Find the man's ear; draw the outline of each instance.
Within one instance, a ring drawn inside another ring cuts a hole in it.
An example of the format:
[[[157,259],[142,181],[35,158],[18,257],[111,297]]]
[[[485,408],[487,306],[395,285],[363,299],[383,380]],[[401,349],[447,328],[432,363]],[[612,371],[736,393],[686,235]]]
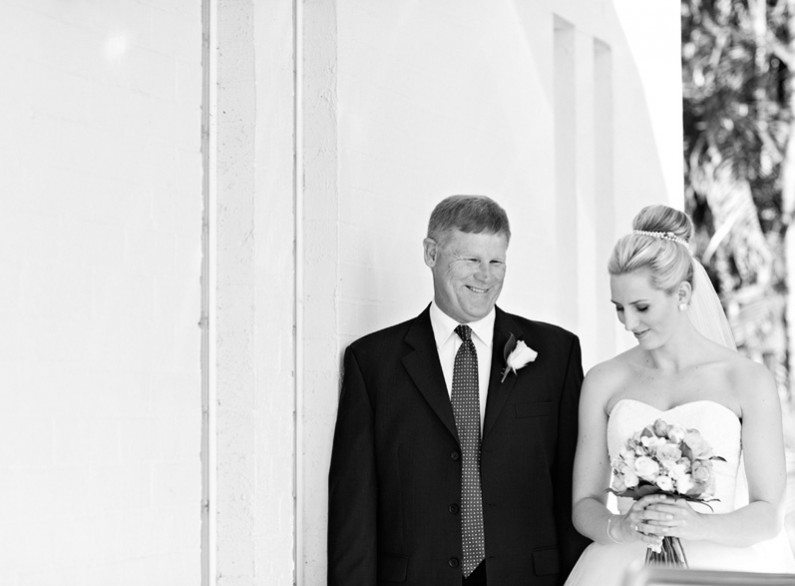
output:
[[[438,244],[434,239],[430,238],[425,238],[423,241],[424,256],[425,264],[429,267],[434,267],[436,263],[438,251]]]

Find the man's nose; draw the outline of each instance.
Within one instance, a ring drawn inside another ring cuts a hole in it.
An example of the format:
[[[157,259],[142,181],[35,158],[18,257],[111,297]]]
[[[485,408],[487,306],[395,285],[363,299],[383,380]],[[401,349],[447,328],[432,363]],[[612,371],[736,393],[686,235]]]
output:
[[[478,268],[476,272],[476,277],[483,281],[487,281],[491,278],[492,272],[492,268],[490,263],[479,263]]]

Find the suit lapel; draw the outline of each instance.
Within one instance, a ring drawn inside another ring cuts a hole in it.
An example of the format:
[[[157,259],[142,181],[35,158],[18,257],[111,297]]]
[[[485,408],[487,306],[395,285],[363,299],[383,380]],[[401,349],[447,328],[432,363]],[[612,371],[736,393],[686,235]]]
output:
[[[440,363],[430,320],[429,310],[427,309],[417,317],[406,335],[405,342],[414,349],[403,358],[403,363],[413,381],[431,408],[454,437],[458,438],[451,404]]]
[[[517,378],[516,374],[509,374],[501,383],[502,373],[505,365],[504,356],[504,348],[511,334],[518,337],[522,334],[515,322],[500,309],[496,307],[496,312],[492,352],[492,364],[487,399],[487,403],[483,433],[484,439],[499,417],[513,391]]]

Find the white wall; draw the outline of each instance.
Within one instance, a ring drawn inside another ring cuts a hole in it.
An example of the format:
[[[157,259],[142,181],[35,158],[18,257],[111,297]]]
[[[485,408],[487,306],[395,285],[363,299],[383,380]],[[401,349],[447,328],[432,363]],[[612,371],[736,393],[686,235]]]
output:
[[[198,3],[185,0],[48,1],[6,0],[0,7],[0,160],[0,321],[0,585],[9,586],[197,585],[200,581],[201,429],[200,339],[201,187],[200,125],[201,87],[201,12]]]
[[[267,586],[293,583],[295,547],[296,386],[295,311],[296,302],[294,164],[294,47],[292,2],[223,0],[213,3],[211,35],[214,62],[209,73],[214,97],[211,107],[212,125],[211,197],[213,238],[210,258],[212,275],[211,401],[213,457],[209,468],[211,487],[210,549],[207,561],[211,584],[221,586]]]
[[[484,4],[469,2],[402,3],[344,2],[338,6],[339,197],[340,247],[339,331],[345,343],[362,333],[413,316],[430,300],[430,278],[421,258],[421,242],[430,210],[442,197],[454,193],[486,193],[504,205],[512,221],[514,235],[509,252],[509,274],[500,304],[506,309],[569,327],[582,335],[587,365],[611,355],[615,345],[604,267],[613,239],[630,228],[630,219],[643,203],[672,202],[681,206],[681,154],[678,10],[668,2],[542,2],[498,2]]]

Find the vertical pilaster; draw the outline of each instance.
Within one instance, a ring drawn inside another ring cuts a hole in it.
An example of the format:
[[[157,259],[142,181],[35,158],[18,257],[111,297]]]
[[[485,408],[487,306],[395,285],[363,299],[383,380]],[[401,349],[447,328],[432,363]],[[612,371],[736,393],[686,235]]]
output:
[[[558,314],[568,318],[560,324],[572,330],[577,329],[579,313],[577,280],[569,277],[577,272],[578,235],[577,230],[577,128],[576,124],[577,106],[575,32],[574,24],[554,15],[554,70],[553,93],[554,97],[555,209],[554,219],[557,261],[555,265],[558,272],[556,279],[558,294]]]
[[[325,584],[327,508],[327,475],[339,384],[340,361],[339,308],[340,270],[339,239],[340,221],[338,179],[337,24],[336,1],[308,0],[302,4],[300,39],[299,83],[301,100],[298,115],[300,129],[298,157],[301,171],[298,196],[300,210],[298,239],[300,243],[300,289],[297,295],[299,332],[298,361],[300,372],[297,448],[297,532],[298,584]]]
[[[210,83],[217,95],[213,104],[214,190],[211,258],[215,276],[211,314],[215,316],[210,344],[213,351],[214,395],[208,406],[215,458],[208,470],[210,490],[210,559],[204,562],[213,570],[208,583],[213,586],[259,586],[295,583],[296,350],[295,311],[296,304],[295,137],[294,7],[291,3],[263,0],[216,0],[214,19],[216,34],[212,47],[216,60]]]

